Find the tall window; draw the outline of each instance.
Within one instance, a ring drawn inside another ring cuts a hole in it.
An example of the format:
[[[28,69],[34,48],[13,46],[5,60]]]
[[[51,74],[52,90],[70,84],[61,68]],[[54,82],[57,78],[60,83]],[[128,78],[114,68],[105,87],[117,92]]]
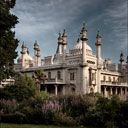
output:
[[[111,77],[107,78],[109,79],[109,82],[111,82]]]
[[[106,76],[103,76],[103,80],[105,83],[106,79]]]
[[[61,72],[59,71],[57,71],[57,79],[61,79]]]
[[[113,82],[115,82],[115,77],[113,77]]]
[[[48,79],[51,79],[51,72],[48,72]]]
[[[70,75],[70,80],[74,80],[74,72],[71,72]]]

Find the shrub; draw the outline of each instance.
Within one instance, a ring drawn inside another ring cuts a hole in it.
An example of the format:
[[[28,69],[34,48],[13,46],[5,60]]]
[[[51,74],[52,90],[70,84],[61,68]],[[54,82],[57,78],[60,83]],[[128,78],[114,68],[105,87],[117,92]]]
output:
[[[76,121],[77,120],[75,120],[71,117],[66,114],[67,113],[58,112],[60,113],[55,113],[54,117],[55,115],[54,119],[54,123],[57,125],[71,126],[75,126],[77,124]]]
[[[17,103],[15,99],[10,100],[2,99],[0,101],[0,113],[3,114],[10,114],[15,112],[17,108]]]

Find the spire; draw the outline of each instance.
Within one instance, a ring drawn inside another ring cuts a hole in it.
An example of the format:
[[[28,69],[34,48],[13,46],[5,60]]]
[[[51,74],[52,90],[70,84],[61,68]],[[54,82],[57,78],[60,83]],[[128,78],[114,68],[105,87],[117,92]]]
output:
[[[88,40],[87,37],[87,30],[85,26],[85,23],[83,23],[83,26],[81,30],[80,35],[82,41],[87,41]]]
[[[63,40],[62,41],[62,36],[60,32],[59,31],[58,43],[61,44]]]
[[[99,32],[99,31],[98,29],[96,38],[102,38]]]
[[[25,54],[25,50],[26,46],[24,45],[24,41],[21,47],[21,54]]]
[[[24,42],[23,40],[23,43],[21,47],[23,49],[25,47]]]
[[[37,40],[35,40],[34,46],[34,50],[36,50],[40,47],[39,46],[37,42]]]
[[[67,45],[67,35],[65,29],[64,30],[62,36],[62,43],[63,45]],[[64,49],[66,50],[66,46],[64,46],[65,48]]]
[[[97,31],[96,40],[95,46],[96,45],[101,45],[101,38],[102,38],[99,32],[100,31]]]
[[[65,30],[64,28],[62,37],[67,37],[67,35]]]
[[[83,26],[81,30],[82,34],[85,30],[87,33],[87,29],[85,23],[83,23]]]
[[[122,64],[124,61],[124,55],[122,51],[121,50],[120,57],[120,63]]]

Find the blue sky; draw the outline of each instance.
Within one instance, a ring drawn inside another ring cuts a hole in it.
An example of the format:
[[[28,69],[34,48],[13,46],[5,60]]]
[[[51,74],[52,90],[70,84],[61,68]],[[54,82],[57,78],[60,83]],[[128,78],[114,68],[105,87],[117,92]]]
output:
[[[33,55],[33,45],[36,39],[40,45],[41,51],[41,57],[54,54],[56,50],[57,46],[57,40],[59,31],[63,31],[65,28],[68,35],[68,45],[69,49],[73,48],[79,35],[80,30],[83,22],[87,23],[88,35],[88,39],[89,39],[88,43],[92,48],[95,53],[95,38],[98,29],[102,36],[102,58],[109,58],[113,60],[113,62],[118,62],[120,52],[123,51],[126,57],[127,52],[128,40],[127,36],[128,26],[127,22],[128,18],[127,15],[128,8],[128,4],[127,0],[17,0],[16,7],[11,11],[18,16],[19,20],[19,24],[17,24],[15,28],[16,36],[20,41],[18,49],[19,52],[23,40],[29,49],[31,55]]]

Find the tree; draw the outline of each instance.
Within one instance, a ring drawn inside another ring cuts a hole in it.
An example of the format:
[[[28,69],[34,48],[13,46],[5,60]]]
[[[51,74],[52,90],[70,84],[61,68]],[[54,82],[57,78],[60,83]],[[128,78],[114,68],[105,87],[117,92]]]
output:
[[[43,71],[44,70],[36,70],[33,75],[34,80],[35,79],[37,87],[37,91],[40,92],[41,88],[41,83],[42,81],[44,85],[45,81],[46,79],[47,81],[47,78]]]
[[[10,9],[14,8],[16,0],[0,0],[0,81],[4,79],[8,78],[13,75],[14,75],[14,71],[13,68],[14,64],[14,60],[17,56],[17,52],[15,51],[18,45],[18,41],[15,37],[15,32],[12,30],[18,22],[18,18],[14,15],[10,13]]]
[[[20,76],[20,75],[16,77],[15,80],[15,84],[10,86],[11,85],[5,86],[6,87],[0,89],[1,96],[1,100],[2,98],[5,99],[16,99],[18,101],[28,100],[29,98],[34,97],[35,97],[36,90],[35,81],[30,77],[26,75],[22,76]]]

